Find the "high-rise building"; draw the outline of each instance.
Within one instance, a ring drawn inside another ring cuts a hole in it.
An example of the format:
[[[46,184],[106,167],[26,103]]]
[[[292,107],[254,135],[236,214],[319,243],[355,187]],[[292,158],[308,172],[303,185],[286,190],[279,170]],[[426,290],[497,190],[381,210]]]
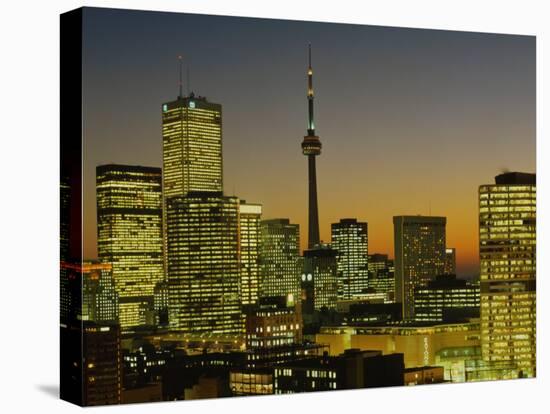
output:
[[[220,192],[191,192],[183,197],[172,197],[167,200],[167,246],[169,305],[170,328],[185,333],[242,334],[244,327],[240,296],[240,283],[241,273],[239,255],[239,198],[225,196]]]
[[[109,322],[118,322],[118,295],[115,288],[112,276],[112,264],[90,261],[82,263],[76,270],[81,274],[82,280],[82,320],[100,323]]]
[[[114,404],[121,404],[122,382],[122,356],[120,344],[120,327],[115,324],[98,324],[90,322],[84,322],[82,333],[83,337],[82,360],[83,364],[82,368],[83,406],[90,406]]]
[[[480,296],[479,285],[463,279],[457,279],[455,275],[449,274],[437,275],[434,280],[428,282],[426,286],[416,288],[414,295],[414,312],[416,321],[452,323],[465,321],[470,318],[479,318],[480,300]]]
[[[309,61],[307,73],[308,81],[308,90],[307,94],[308,102],[308,120],[307,135],[305,136],[301,145],[303,154],[308,157],[308,198],[309,202],[308,211],[308,248],[312,248],[320,243],[319,226],[319,219],[317,193],[316,168],[316,162],[315,157],[320,155],[322,146],[319,137],[315,134],[314,111],[313,71],[311,64],[311,44],[309,47]]]
[[[252,305],[257,303],[259,295],[259,267],[260,253],[261,231],[261,220],[262,206],[258,204],[251,204],[241,200],[239,208],[239,218],[240,252],[241,274],[241,300],[243,306]]]
[[[337,301],[337,268],[336,251],[329,246],[324,244],[319,244],[313,248],[304,251],[304,259],[303,272],[301,276],[301,289],[302,311],[307,321],[307,317],[315,312],[324,309],[336,309]]]
[[[81,234],[73,229],[82,227],[76,221],[74,216],[81,213],[81,205],[74,199],[80,199],[79,194],[75,194],[70,184],[70,180],[69,176],[61,175],[60,180],[60,319],[61,323],[66,324],[75,320],[77,314],[80,314],[81,300],[81,279],[71,274],[71,268],[77,265],[81,262],[82,248],[78,253],[78,245],[75,247],[77,240],[80,245]],[[78,209],[78,213],[74,211]]]
[[[511,172],[499,175],[495,179],[495,184],[479,186],[479,234],[481,301],[481,342],[483,359],[490,363],[511,363],[516,365],[521,376],[536,377],[536,174]]]
[[[222,109],[221,105],[209,102],[206,98],[191,95],[183,97],[180,89],[180,94],[176,100],[162,104],[163,165],[163,189],[165,199],[175,196],[183,196],[192,191],[223,191],[222,164]]]
[[[331,246],[337,253],[337,267],[338,299],[351,299],[361,297],[361,295],[367,293],[368,283],[368,226],[366,222],[359,222],[355,219],[347,218],[349,219],[342,219],[337,223],[331,224]]]
[[[396,216],[393,218],[394,226],[395,272],[395,300],[403,305],[403,319],[414,319],[414,292],[417,287],[425,286],[428,282],[444,272],[446,240],[446,217],[414,216]]]
[[[112,273],[116,291],[119,296],[119,320],[123,332],[147,323],[147,315],[152,305],[155,284],[164,279],[162,231],[162,189],[160,168],[109,164],[96,167],[96,186],[98,243],[98,255],[101,261],[112,265]]]
[[[162,281],[157,283],[154,289],[153,307],[155,314],[155,325],[158,327],[168,327],[169,323],[169,311],[168,284],[166,281]]]
[[[444,273],[447,274],[456,275],[456,249],[454,248],[446,248],[445,255],[445,260]]]
[[[369,255],[368,261],[369,276],[368,285],[368,289],[369,293],[380,294],[384,294],[386,302],[394,302],[395,286],[394,272],[395,273],[394,261],[388,258],[387,254],[374,253],[376,254]]]
[[[290,223],[289,219],[270,219],[261,221],[260,269],[260,297],[285,296],[292,295],[296,298],[299,298],[300,290],[300,277],[301,265],[299,245],[300,244],[299,225]]]
[[[179,94],[175,101],[163,103],[162,108],[163,164],[163,200],[164,250],[167,251],[167,230],[166,215],[168,198],[185,196],[191,191],[206,191],[223,192],[222,128],[222,106],[208,101],[205,97],[196,96],[192,93],[187,96],[183,96],[180,59],[180,70]],[[164,267],[167,268],[167,257],[164,256]]]

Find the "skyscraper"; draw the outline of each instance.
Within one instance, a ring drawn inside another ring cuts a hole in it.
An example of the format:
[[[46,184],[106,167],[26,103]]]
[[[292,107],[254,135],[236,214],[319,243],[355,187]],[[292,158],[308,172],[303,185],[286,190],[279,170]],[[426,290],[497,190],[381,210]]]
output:
[[[101,261],[112,265],[112,272],[115,288],[119,296],[119,321],[123,331],[129,330],[133,327],[146,324],[146,315],[152,305],[155,284],[164,279],[162,233],[162,203],[161,172],[160,168],[109,164],[96,167],[97,226],[98,232],[98,255]]]
[[[331,246],[337,253],[337,269],[338,291],[338,299],[348,299],[357,298],[366,292],[368,285],[368,226],[366,222],[359,222],[355,219],[342,219],[337,223],[331,224]]]
[[[369,255],[368,263],[369,273],[368,289],[369,293],[382,293],[386,294],[386,300],[393,303],[395,294],[395,279],[394,275],[395,271],[394,260],[388,259],[388,254],[382,254],[377,253]]]
[[[456,249],[454,248],[446,248],[444,273],[449,274],[456,275]]]
[[[91,322],[84,322],[82,333],[82,369],[81,373],[82,389],[82,405],[87,406],[121,404],[122,382],[122,356],[120,344],[120,326],[113,324],[98,324]]]
[[[258,204],[249,204],[242,200],[239,206],[239,218],[240,224],[239,228],[240,240],[241,287],[241,297],[242,305],[251,305],[257,303],[259,295],[259,270],[261,231],[260,224],[261,220],[262,206]]]
[[[176,100],[162,104],[163,165],[163,189],[165,199],[174,196],[183,196],[192,191],[211,191],[218,192],[223,191],[222,164],[222,109],[221,105],[207,101],[205,97],[190,95],[184,98],[181,93]]]
[[[308,78],[308,91],[307,95],[308,101],[308,122],[307,135],[305,136],[301,145],[303,154],[308,157],[308,196],[309,200],[308,217],[308,248],[311,248],[320,243],[317,194],[316,171],[316,162],[315,157],[320,155],[322,146],[318,136],[315,135],[314,112],[313,70],[311,64],[311,44],[309,47],[309,62],[307,74]]]
[[[395,301],[403,304],[403,319],[414,319],[414,292],[417,287],[424,286],[438,275],[443,273],[445,264],[446,232],[446,217],[415,216],[397,216],[393,217],[394,227],[395,271]]]
[[[300,279],[301,265],[299,245],[300,241],[299,228],[299,224],[291,224],[289,219],[271,219],[261,221],[260,269],[260,296],[264,297],[293,295],[296,300],[299,296],[300,290]]]
[[[239,255],[239,199],[235,197],[226,197],[220,192],[191,192],[183,197],[172,197],[167,200],[167,223],[169,316],[171,328],[183,333],[198,334],[202,333],[225,334],[241,334],[244,329],[244,322],[241,310],[240,291],[241,273]]]
[[[507,363],[514,364],[522,376],[536,377],[536,174],[514,173],[498,174],[493,185],[480,185],[479,190],[479,235],[481,298],[481,334],[482,356],[485,361],[498,364]]]
[[[309,315],[324,308],[329,309],[336,309],[337,299],[337,270],[336,251],[331,248],[328,245],[320,244],[313,248],[304,251],[304,263],[303,272],[301,276],[302,304],[302,311],[307,320]]]
[[[118,321],[118,295],[115,288],[112,276],[112,264],[88,261],[79,266],[75,266],[75,270],[82,276],[82,320],[100,323],[109,322],[113,323]]]

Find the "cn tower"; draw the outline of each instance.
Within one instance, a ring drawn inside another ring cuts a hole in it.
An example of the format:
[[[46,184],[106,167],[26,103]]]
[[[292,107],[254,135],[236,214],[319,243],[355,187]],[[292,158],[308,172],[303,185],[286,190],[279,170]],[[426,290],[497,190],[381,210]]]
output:
[[[308,237],[308,248],[310,249],[320,243],[319,228],[319,220],[317,194],[316,171],[316,156],[320,155],[322,146],[318,136],[315,135],[314,114],[313,72],[311,64],[311,45],[309,45],[309,61],[307,73],[308,85],[307,100],[308,98],[308,122],[307,135],[305,136],[301,145],[303,154],[308,157],[308,175],[309,197]]]

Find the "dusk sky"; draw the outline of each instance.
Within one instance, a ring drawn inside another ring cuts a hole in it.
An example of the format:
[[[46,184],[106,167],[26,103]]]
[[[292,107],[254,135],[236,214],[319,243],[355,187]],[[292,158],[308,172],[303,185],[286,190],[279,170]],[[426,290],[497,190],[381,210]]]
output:
[[[458,274],[467,277],[478,273],[477,191],[480,184],[494,183],[494,176],[505,170],[535,172],[535,38],[531,36],[474,33],[351,25],[87,8],[84,13],[84,257],[96,258],[95,166],[110,163],[162,167],[161,103],[174,100],[178,93],[178,53],[190,62],[191,91],[223,106],[224,193],[264,205],[264,218],[287,217],[300,224],[302,247],[307,243],[307,160],[300,150],[307,123],[306,75],[308,42],[312,44],[315,96],[315,126],[324,148],[317,160],[317,175],[321,239],[330,242],[330,223],[349,216],[369,223],[369,253],[388,253],[393,258],[393,216],[421,214],[447,216],[447,246],[457,248]]]

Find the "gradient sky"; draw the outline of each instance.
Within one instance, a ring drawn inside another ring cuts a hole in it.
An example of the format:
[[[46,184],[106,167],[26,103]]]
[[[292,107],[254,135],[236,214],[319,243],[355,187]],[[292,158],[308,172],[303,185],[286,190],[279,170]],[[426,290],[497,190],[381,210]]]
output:
[[[299,147],[306,132],[307,113],[306,90],[307,44],[312,43],[314,76],[316,129],[324,148],[317,160],[317,169],[321,238],[330,241],[330,223],[352,216],[369,223],[369,253],[388,253],[393,257],[393,216],[423,214],[447,216],[447,246],[457,248],[458,274],[465,277],[478,274],[477,193],[478,185],[493,182],[494,176],[505,170],[535,172],[535,37],[510,35],[428,30],[105,9],[86,9],[84,15],[84,256],[96,258],[95,166],[107,163],[162,166],[161,104],[175,99],[178,92],[178,53],[190,60],[191,90],[223,106],[224,193],[263,204],[264,218],[287,217],[301,226],[302,248],[307,242],[307,162]]]

